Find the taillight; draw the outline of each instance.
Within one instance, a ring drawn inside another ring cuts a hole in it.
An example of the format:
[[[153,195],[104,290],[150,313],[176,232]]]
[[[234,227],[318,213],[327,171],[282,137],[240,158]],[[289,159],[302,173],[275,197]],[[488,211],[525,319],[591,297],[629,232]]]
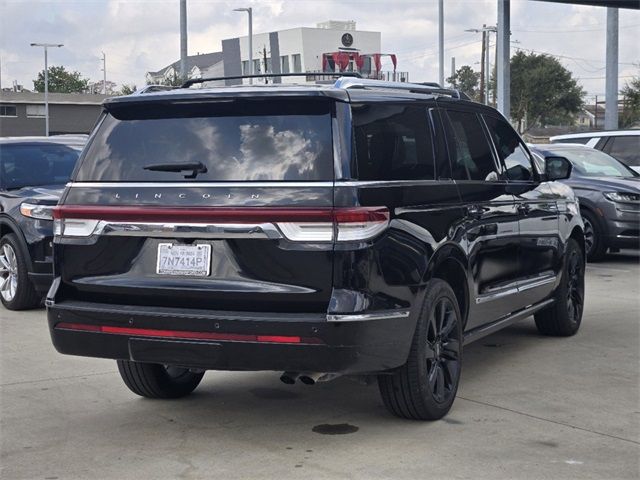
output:
[[[55,235],[69,237],[87,237],[101,233],[105,225],[116,223],[125,226],[132,231],[141,225],[160,224],[164,226],[173,224],[180,225],[201,225],[206,224],[233,225],[258,225],[267,223],[277,226],[282,235],[291,241],[310,242],[359,241],[370,239],[376,236],[387,228],[389,221],[389,210],[384,207],[320,208],[267,208],[263,207],[231,208],[227,207],[209,208],[203,207],[189,208],[79,206],[56,206],[53,212]]]

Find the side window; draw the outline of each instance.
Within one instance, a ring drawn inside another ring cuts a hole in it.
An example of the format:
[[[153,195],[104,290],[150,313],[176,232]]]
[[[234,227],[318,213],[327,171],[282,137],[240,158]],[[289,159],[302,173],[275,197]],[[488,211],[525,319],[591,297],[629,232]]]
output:
[[[422,106],[392,105],[385,104],[352,104],[354,134],[358,176],[359,180],[435,180],[434,156],[430,129],[427,117],[427,109]]]
[[[499,156],[506,168],[505,174],[508,180],[517,181],[533,181],[534,179],[532,163],[531,159],[520,138],[508,122],[502,119],[491,116],[484,116],[485,121],[496,148]]]
[[[474,180],[497,181],[499,178],[491,148],[480,120],[476,114],[472,113],[453,111],[448,111],[445,116],[445,127],[447,131],[452,168],[452,178],[459,180]]]
[[[623,162],[629,166],[640,166],[640,136],[618,136],[616,137],[611,137],[610,141],[608,142],[604,151],[608,153],[615,158]]]

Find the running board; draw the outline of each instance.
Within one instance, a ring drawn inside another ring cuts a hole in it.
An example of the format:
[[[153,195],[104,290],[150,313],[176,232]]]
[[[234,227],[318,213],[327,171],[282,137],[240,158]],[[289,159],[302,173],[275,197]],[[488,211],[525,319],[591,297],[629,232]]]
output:
[[[464,345],[469,344],[479,339],[496,332],[516,322],[521,320],[550,305],[554,302],[554,299],[549,299],[539,303],[528,307],[505,318],[496,321],[492,323],[475,328],[469,331],[464,333]]]

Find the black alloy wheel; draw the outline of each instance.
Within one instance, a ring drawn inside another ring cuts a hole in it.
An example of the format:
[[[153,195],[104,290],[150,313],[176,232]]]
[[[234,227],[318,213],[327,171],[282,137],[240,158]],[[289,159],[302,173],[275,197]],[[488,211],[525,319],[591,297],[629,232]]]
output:
[[[539,311],[534,314],[535,322],[540,333],[552,336],[570,336],[576,334],[580,327],[584,310],[585,288],[584,278],[585,272],[584,256],[581,245],[575,239],[570,238],[567,243],[564,258],[564,266],[559,284],[553,295],[553,304]]]
[[[396,416],[409,419],[424,420],[436,420],[442,418],[450,410],[456,395],[461,372],[463,339],[462,318],[455,293],[447,283],[440,279],[433,279],[426,284],[425,295],[407,361],[404,365],[392,371],[378,374],[379,389],[386,408]]]

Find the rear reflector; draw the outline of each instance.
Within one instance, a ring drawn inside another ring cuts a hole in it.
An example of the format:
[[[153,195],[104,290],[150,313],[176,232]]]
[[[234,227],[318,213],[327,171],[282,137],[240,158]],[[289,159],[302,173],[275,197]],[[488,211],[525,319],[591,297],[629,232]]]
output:
[[[316,242],[347,241],[360,241],[373,238],[387,228],[390,215],[386,207],[321,208],[271,208],[259,207],[237,208],[224,207],[204,208],[176,208],[115,206],[91,206],[63,205],[55,207],[53,211],[55,235],[69,237],[86,237],[101,233],[102,225],[115,222],[134,225],[155,223],[168,224],[182,222],[208,224],[247,224],[251,225],[269,223],[276,225],[286,238],[293,241]]]
[[[324,343],[321,339],[314,337],[286,336],[274,335],[257,335],[225,333],[203,332],[170,330],[150,329],[100,325],[81,324],[75,323],[61,322],[54,327],[57,329],[72,330],[76,331],[104,333],[109,334],[134,336],[139,337],[164,338],[169,338],[242,342],[278,343],[285,344],[320,344]]]

